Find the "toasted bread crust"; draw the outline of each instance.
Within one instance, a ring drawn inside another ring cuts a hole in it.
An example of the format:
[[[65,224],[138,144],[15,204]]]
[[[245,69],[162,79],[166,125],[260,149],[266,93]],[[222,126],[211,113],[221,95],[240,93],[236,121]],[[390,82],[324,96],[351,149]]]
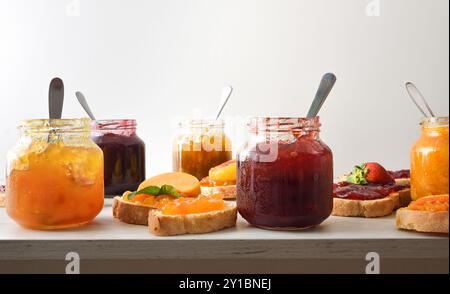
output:
[[[224,196],[224,200],[235,200],[237,192],[236,185],[228,185],[226,186],[206,187],[202,186],[201,189],[201,194],[207,196],[217,194],[223,194]]]
[[[336,216],[357,217],[375,218],[389,215],[399,208],[407,206],[411,202],[410,189],[406,189],[392,194],[385,198],[373,200],[352,200],[336,198],[333,199],[333,208],[332,215]]]
[[[223,210],[204,213],[183,215],[164,215],[158,210],[152,210],[149,212],[148,221],[149,230],[154,234],[160,236],[171,236],[185,234],[199,234],[217,231],[235,226],[237,217],[237,210],[236,203],[232,202],[226,202],[226,208]]]
[[[5,193],[1,193],[0,191],[0,207],[5,207],[5,203],[6,197]]]
[[[115,197],[113,200],[113,206],[112,204],[113,212],[113,216],[121,221],[129,224],[140,225],[148,225],[148,219],[149,211],[155,209],[147,206],[143,206],[123,201],[121,197]]]
[[[396,184],[401,185],[410,185],[411,183],[411,182],[410,178],[402,178],[398,179],[395,179]]]
[[[397,210],[396,218],[396,222],[397,228],[407,230],[412,230],[420,232],[437,233],[449,233],[449,212],[443,212],[417,211],[405,208]]]

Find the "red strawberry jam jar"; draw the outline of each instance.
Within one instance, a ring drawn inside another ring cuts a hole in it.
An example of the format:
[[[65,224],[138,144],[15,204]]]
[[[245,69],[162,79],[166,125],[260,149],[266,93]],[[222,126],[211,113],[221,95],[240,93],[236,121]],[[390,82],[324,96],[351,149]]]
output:
[[[138,188],[139,184],[145,180],[145,143],[137,134],[137,125],[136,120],[130,119],[120,120],[98,120],[92,122],[91,135],[93,140],[102,150],[104,154],[104,174],[105,192],[107,199],[122,194],[127,191],[134,191]]]
[[[311,118],[251,118],[249,125],[250,138],[238,155],[237,196],[237,202],[239,213],[252,225],[266,229],[283,230],[299,230],[314,227],[320,224],[331,215],[333,204],[333,157],[330,149],[319,137],[321,123],[319,117]]]

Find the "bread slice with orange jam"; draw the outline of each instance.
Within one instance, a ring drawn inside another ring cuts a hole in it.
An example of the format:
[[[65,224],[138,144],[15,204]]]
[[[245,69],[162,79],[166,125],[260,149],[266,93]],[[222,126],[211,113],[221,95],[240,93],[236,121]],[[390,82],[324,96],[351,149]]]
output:
[[[157,208],[160,200],[172,196],[168,195],[158,195],[158,196],[145,194],[145,189],[149,187],[158,187],[169,186],[173,187],[180,196],[191,197],[197,197],[200,193],[200,183],[196,177],[185,173],[177,172],[165,173],[150,178],[146,180],[141,184],[136,192],[125,192],[122,197],[115,197],[113,200],[113,214],[114,218],[126,223],[138,225],[147,225],[149,211]],[[131,194],[139,194],[134,196],[131,200]]]
[[[147,180],[140,185],[138,191],[134,192],[125,192],[122,197],[115,197],[113,201],[113,216],[117,219],[128,224],[143,225],[148,225],[151,232],[157,235],[166,236],[185,234],[207,233],[235,226],[237,217],[237,212],[236,203],[224,201],[224,197],[222,194],[206,195],[197,195],[200,185],[196,178],[186,174],[180,173],[171,173],[157,176]]]
[[[235,200],[237,192],[236,186],[236,182],[237,166],[236,160],[231,160],[213,168],[209,172],[209,176],[201,180],[201,195],[207,195],[222,194],[225,200]]]
[[[438,196],[433,196],[425,197],[413,202],[406,208],[398,209],[396,216],[396,224],[399,229],[430,233],[440,233],[449,234],[449,195],[440,195]]]
[[[222,209],[199,213],[177,214],[165,214],[163,210],[150,210],[148,218],[148,226],[151,233],[160,236],[170,236],[186,234],[201,234],[213,232],[236,226],[237,214],[237,210],[236,203],[232,201],[225,201]]]
[[[142,205],[139,203],[130,202],[125,200],[121,197],[118,196],[113,199],[113,206],[112,204],[113,212],[113,217],[125,223],[137,225],[141,225],[145,226],[148,225],[148,216],[150,211],[157,208],[156,207],[146,206]]]

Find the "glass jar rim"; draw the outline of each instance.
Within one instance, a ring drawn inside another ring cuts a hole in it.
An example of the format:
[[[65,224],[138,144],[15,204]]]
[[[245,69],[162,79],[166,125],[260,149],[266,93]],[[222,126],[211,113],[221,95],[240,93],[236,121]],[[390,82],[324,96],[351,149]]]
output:
[[[54,131],[67,132],[89,132],[91,120],[88,118],[75,118],[73,119],[34,119],[24,120],[19,123],[18,128],[19,130],[27,132],[40,133],[46,133]]]
[[[443,116],[441,117],[427,117],[422,119],[420,124],[421,126],[426,128],[443,127],[448,127],[449,125],[449,117],[447,116]]]
[[[91,122],[91,126],[94,130],[105,131],[121,130],[132,129],[136,129],[137,127],[137,123],[136,119],[106,119],[102,120],[95,120]]]
[[[320,117],[318,116],[310,118],[302,117],[283,117],[254,117],[250,118],[247,125],[251,131],[260,132],[279,132],[302,131],[311,132],[316,131],[320,131],[321,124],[320,121]]]
[[[217,120],[213,118],[198,118],[193,119],[183,119],[179,121],[178,125],[182,128],[202,128],[206,127],[213,128],[223,128],[225,125],[225,120],[221,119]]]

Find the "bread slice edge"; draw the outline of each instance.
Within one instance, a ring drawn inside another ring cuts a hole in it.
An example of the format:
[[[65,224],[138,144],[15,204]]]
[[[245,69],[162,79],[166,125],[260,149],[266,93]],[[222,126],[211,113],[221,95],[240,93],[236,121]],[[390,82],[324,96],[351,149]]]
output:
[[[337,198],[333,198],[333,208],[332,215],[336,216],[353,217],[378,218],[390,215],[399,208],[408,206],[411,201],[410,189],[406,189],[393,193],[385,198],[372,200],[352,200]]]
[[[422,211],[417,211],[405,208],[397,210],[396,217],[396,222],[397,228],[405,230],[410,230],[419,232],[432,233],[449,233],[449,212],[447,211],[438,212]]]
[[[213,195],[216,194],[223,194],[224,198],[224,200],[235,200],[236,198],[237,190],[236,185],[228,185],[226,186],[219,186],[209,187],[201,186],[201,194],[207,196]]]
[[[145,226],[148,225],[148,219],[149,211],[156,209],[154,208],[133,203],[125,201],[120,197],[118,196],[113,199],[112,209],[113,213],[113,217],[125,223],[137,225],[141,225]]]
[[[171,236],[187,234],[200,234],[213,232],[236,226],[237,210],[236,203],[231,201],[225,201],[226,208],[222,210],[208,212],[204,213],[181,215],[164,215],[160,210],[150,210],[148,218],[148,223],[149,231],[154,234],[160,236]]]

